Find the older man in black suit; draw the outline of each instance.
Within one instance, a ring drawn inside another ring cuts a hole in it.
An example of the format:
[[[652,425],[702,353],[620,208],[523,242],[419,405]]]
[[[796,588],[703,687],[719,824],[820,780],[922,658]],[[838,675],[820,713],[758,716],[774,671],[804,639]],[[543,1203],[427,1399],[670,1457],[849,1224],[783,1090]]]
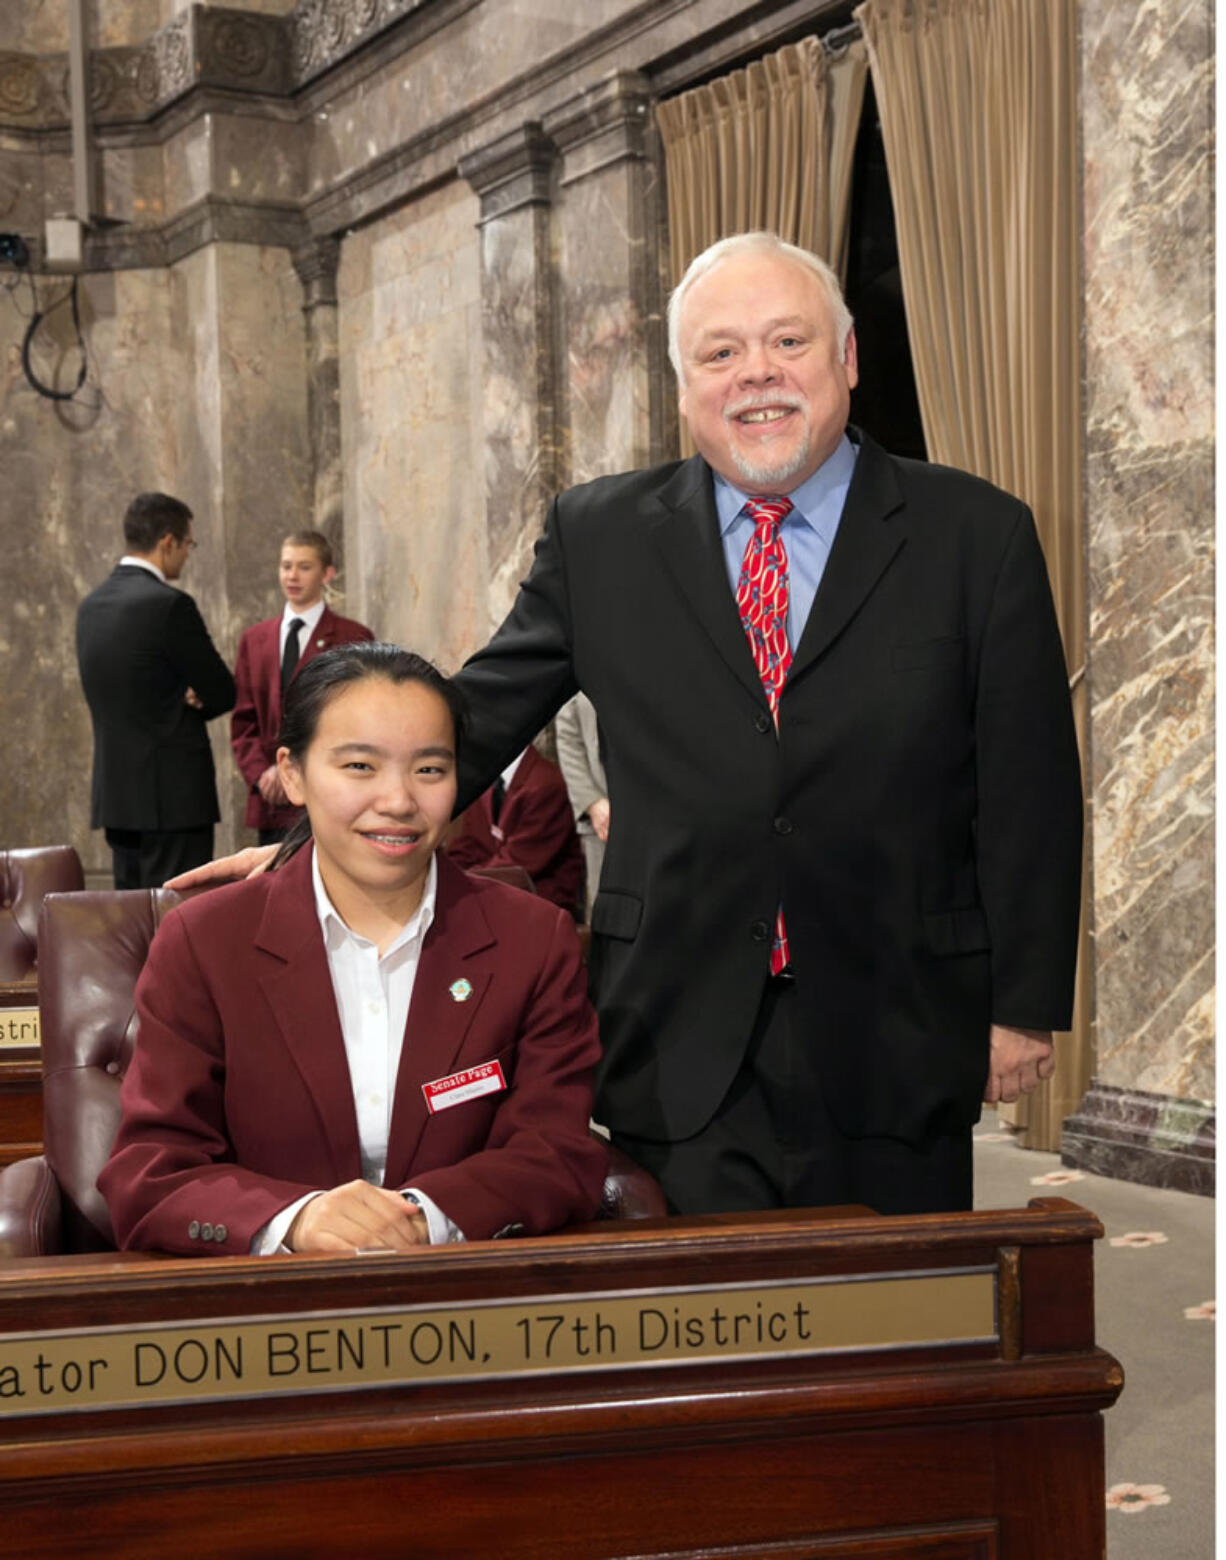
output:
[[[861,1202],[887,1213],[962,1209],[972,1203],[970,1131],[982,1100],[1014,1100],[1053,1071],[1052,1033],[1070,1023],[1079,903],[1082,814],[1079,767],[1061,643],[1033,518],[1019,500],[965,473],[893,457],[846,423],[857,370],[855,335],[835,277],[820,260],[766,233],[724,240],[696,258],[670,302],[670,350],[697,456],[653,470],[600,479],[556,498],[530,574],[502,628],[459,674],[475,716],[461,756],[462,791],[471,800],[579,688],[593,700],[603,733],[613,827],[592,917],[591,981],[602,1027],[596,1110],[620,1145],[658,1176],[674,1208],[686,1213]]]
[[[90,827],[103,827],[112,850],[115,888],[157,886],[170,876],[210,859],[214,825],[219,816],[214,765],[205,722],[234,706],[236,684],[214,645],[193,598],[169,583],[178,579],[194,546],[189,507],[169,495],[148,492],[133,499],[123,518],[127,551],[109,578],[82,602],[77,617],[77,661],[95,732]]]
[[[675,1207],[687,1212],[860,1201],[887,1213],[971,1206],[970,1130],[982,1099],[1014,1099],[1052,1071],[1052,1032],[1070,1023],[1079,897],[1082,799],[1065,668],[1046,572],[1030,512],[1016,499],[964,473],[894,458],[846,425],[857,369],[853,324],[827,267],[769,235],[746,235],[717,245],[695,261],[670,305],[670,341],[682,408],[699,454],[683,463],[593,482],[556,499],[531,573],[502,629],[460,674],[475,713],[464,765],[477,786],[580,686],[596,706],[604,737],[613,828],[592,919],[592,978],[604,1043],[596,1106],[619,1144],[657,1174]]]

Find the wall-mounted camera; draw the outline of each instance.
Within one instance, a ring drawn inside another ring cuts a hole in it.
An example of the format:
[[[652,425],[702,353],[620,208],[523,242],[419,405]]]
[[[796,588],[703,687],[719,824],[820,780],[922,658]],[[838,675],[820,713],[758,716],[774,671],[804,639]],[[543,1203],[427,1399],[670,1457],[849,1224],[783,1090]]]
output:
[[[30,252],[27,244],[20,234],[12,233],[0,233],[0,263],[7,263],[19,269],[28,266],[30,259]]]

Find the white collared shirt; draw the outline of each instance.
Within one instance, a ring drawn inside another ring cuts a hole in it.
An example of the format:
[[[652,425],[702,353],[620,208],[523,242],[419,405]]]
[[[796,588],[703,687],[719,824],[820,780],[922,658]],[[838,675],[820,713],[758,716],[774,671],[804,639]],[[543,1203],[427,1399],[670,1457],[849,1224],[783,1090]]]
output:
[[[506,768],[501,771],[500,777],[505,787],[509,788],[525,754],[525,749],[516,756]]]
[[[316,854],[312,850],[312,879],[316,911],[319,919],[348,1062],[357,1119],[362,1177],[372,1185],[383,1186],[395,1088],[408,1016],[424,939],[434,918],[437,884],[437,862],[432,856],[418,909],[381,956],[375,944],[349,928],[333,907],[322,880]],[[309,1193],[278,1213],[253,1239],[250,1252],[261,1255],[284,1249],[283,1240],[299,1210],[318,1192]],[[426,1194],[409,1187],[426,1216],[432,1245],[463,1241],[463,1234]]]
[[[286,601],[279,629],[279,660],[284,657],[285,646],[288,638],[290,623],[296,619],[302,621],[303,627],[299,634],[298,642],[300,659],[311,637],[316,630],[324,612],[326,604],[322,596],[312,607],[304,609],[295,608],[290,602]]]
[[[119,566],[132,566],[142,568],[154,575],[161,583],[168,583],[164,574],[159,567],[146,558],[133,555],[123,555],[119,561]]]

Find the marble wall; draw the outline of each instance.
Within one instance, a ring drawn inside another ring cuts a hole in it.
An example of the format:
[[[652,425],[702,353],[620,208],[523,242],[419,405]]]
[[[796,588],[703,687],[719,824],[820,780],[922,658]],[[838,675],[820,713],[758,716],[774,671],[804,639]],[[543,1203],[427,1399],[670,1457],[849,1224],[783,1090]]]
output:
[[[232,659],[242,627],[276,607],[276,543],[301,520],[308,497],[301,289],[285,252],[218,244],[162,271],[118,271],[81,280],[81,312],[91,357],[88,383],[79,401],[62,406],[40,398],[27,382],[19,364],[26,291],[0,297],[0,439],[4,476],[0,527],[9,564],[6,610],[0,614],[0,679],[9,729],[21,730],[23,758],[0,766],[0,824],[6,844],[72,843],[95,874],[110,871],[102,835],[88,830],[91,731],[76,672],[73,634],[77,602],[107,575],[122,550],[122,512],[135,491],[170,490],[193,508],[198,544],[182,583],[197,599],[221,652]],[[34,368],[44,382],[61,385],[75,377],[76,360],[67,309],[58,309],[35,340]],[[242,807],[222,720],[212,723],[225,817],[219,840],[230,843]],[[64,293],[67,283],[61,279],[37,283],[44,302]]]
[[[1065,1128],[1065,1162],[1200,1191],[1212,1191],[1213,1121],[1214,1077],[1214,433],[1212,19],[1210,6],[1161,0],[1133,9],[1091,0],[1081,6],[1084,241],[1085,439],[1089,625],[1088,664],[1096,1075],[1081,1109]]]
[[[0,768],[0,823],[7,844],[72,843],[88,862],[100,863],[100,837],[88,834],[88,800],[91,742],[88,714],[76,680],[74,638],[75,605],[108,571],[122,550],[121,518],[128,496],[143,488],[176,488],[180,470],[178,439],[165,410],[173,404],[173,385],[184,376],[184,355],[171,318],[172,277],[166,272],[130,272],[88,278],[82,283],[81,313],[90,341],[91,374],[81,403],[62,408],[36,394],[23,375],[19,351],[30,303],[25,288],[0,299],[0,359],[3,363],[0,421],[3,479],[0,519],[6,562],[5,608],[0,614],[0,680],[6,717],[6,761]],[[34,370],[47,383],[63,382],[76,368],[66,310],[57,310],[35,340]],[[64,282],[39,282],[40,302],[64,293]]]
[[[467,185],[457,181],[343,240],[338,278],[342,452],[348,609],[380,635],[418,650],[450,670],[488,636],[490,624],[481,424],[481,316],[476,198]]]
[[[1098,1074],[1107,1082],[1188,1097],[1213,1098],[1213,656],[1214,436],[1212,249],[1212,37],[1210,8],[1169,0],[1133,10],[1094,0],[1082,6],[1086,304],[1086,478],[1091,609],[1089,673],[1094,834]]]

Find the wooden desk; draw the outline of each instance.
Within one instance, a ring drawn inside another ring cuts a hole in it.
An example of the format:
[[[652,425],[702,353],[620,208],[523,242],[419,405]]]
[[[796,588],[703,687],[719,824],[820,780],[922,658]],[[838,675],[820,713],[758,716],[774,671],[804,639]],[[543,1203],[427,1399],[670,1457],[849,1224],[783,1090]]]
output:
[[[11,1554],[45,1556],[362,1557],[588,1560],[647,1555],[779,1560],[1101,1560],[1105,1544],[1102,1412],[1121,1391],[1121,1367],[1094,1344],[1092,1243],[1102,1232],[1094,1216],[1061,1199],[1042,1199],[1026,1210],[880,1220],[853,1210],[596,1226],[550,1239],[485,1243],[395,1257],[154,1260],[109,1256],[0,1265],[0,1501]],[[85,1407],[93,1388],[138,1398],[145,1406]],[[181,1401],[156,1403],[177,1373]]]
[[[0,983],[0,1166],[42,1152],[42,1089],[41,1052],[33,1026],[37,1013],[38,1001],[36,982]]]

